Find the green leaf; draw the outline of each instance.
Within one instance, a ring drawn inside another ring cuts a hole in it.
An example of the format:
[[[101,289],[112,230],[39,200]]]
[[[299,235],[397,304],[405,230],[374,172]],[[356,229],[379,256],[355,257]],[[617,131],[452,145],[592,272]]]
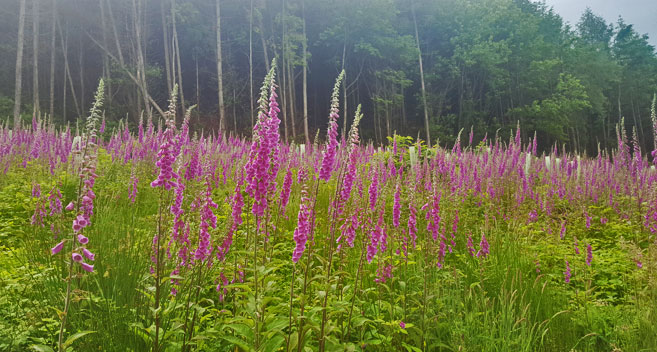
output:
[[[267,352],[271,351],[275,351],[282,346],[285,341],[284,337],[280,335],[277,335],[267,340],[264,344],[260,346],[260,351],[264,351]]]
[[[38,352],[54,352],[54,351],[51,347],[44,345],[31,345],[30,348]]]
[[[248,343],[241,339],[237,337],[228,335],[223,335],[218,338],[220,338],[239,347],[240,348],[247,351],[251,350]]]
[[[242,336],[248,339],[253,339],[253,332],[252,328],[244,324],[228,324],[223,327],[225,328],[229,328],[233,330],[237,335]]]
[[[95,333],[95,331],[82,331],[69,336],[63,344],[64,349],[65,349],[70,346],[78,339],[86,335],[93,333]]]

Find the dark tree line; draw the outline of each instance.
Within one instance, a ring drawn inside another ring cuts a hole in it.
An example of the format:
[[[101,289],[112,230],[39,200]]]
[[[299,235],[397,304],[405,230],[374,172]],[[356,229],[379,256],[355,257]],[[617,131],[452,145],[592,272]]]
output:
[[[289,140],[313,140],[316,129],[326,127],[331,84],[343,68],[347,73],[341,96],[341,126],[351,121],[356,105],[364,104],[363,136],[379,143],[395,132],[451,144],[460,130],[474,129],[476,137],[498,133],[503,136],[518,122],[526,135],[537,132],[542,149],[564,142],[573,150],[592,152],[615,144],[615,125],[623,118],[629,131],[635,130],[644,151],[653,146],[650,104],[657,87],[657,55],[647,38],[621,19],[611,24],[587,9],[574,29],[564,25],[562,19],[543,3],[524,0],[92,0],[6,0],[0,12],[0,115],[17,122],[37,114],[49,115],[58,123],[68,123],[84,115],[99,77],[104,77],[107,85],[107,121],[111,127],[121,119],[134,126],[142,116],[157,118],[166,107],[166,96],[176,82],[180,87],[181,110],[197,104],[192,127],[248,134],[254,120],[259,84],[274,57],[277,61],[283,135]]]

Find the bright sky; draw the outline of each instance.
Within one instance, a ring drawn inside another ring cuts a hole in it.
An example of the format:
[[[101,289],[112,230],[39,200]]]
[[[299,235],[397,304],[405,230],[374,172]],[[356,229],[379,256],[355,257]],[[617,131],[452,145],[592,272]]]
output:
[[[574,27],[579,20],[586,7],[590,7],[594,13],[604,18],[609,22],[616,23],[619,15],[622,16],[626,23],[633,24],[636,31],[640,34],[648,34],[651,44],[657,46],[657,0],[545,0],[546,4],[553,7],[557,13]]]

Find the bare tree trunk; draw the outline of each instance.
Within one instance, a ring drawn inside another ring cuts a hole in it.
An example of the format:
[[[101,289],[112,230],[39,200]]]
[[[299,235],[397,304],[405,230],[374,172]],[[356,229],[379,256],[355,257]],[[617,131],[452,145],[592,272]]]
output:
[[[401,86],[401,106],[402,126],[402,132],[404,131],[407,125],[407,121],[405,103],[405,97],[403,83]]]
[[[429,127],[429,121],[428,110],[425,85],[423,69],[422,53],[419,41],[419,37],[416,17],[415,13],[414,6],[412,6],[412,11],[414,23],[415,35],[416,42],[418,53],[418,60],[420,72],[422,100],[424,113],[424,122],[426,134],[427,144],[429,146],[431,146],[430,132]]]
[[[111,89],[110,70],[110,60],[107,54],[103,52],[103,75],[106,88],[105,90],[107,97],[108,107],[111,103],[112,93]],[[107,27],[107,23],[106,16],[104,8],[103,0],[99,0],[99,4],[101,16],[101,21],[103,41],[103,45],[108,48]]]
[[[630,99],[630,100],[635,128],[638,124],[637,130],[640,138],[639,137],[640,142],[645,142],[644,130],[640,113],[640,109],[638,105],[635,107],[633,94],[632,96],[631,94]],[[638,112],[638,119],[637,116],[637,110]]]
[[[236,136],[238,128],[237,126],[236,109],[237,102],[236,97],[236,91],[234,87],[233,89],[233,93],[232,110],[234,126],[234,131]]]
[[[266,69],[268,73],[270,69],[270,63],[267,44],[266,41],[264,34],[264,30],[265,30],[261,17],[258,17],[260,32],[261,44],[263,48],[263,52]]]
[[[66,36],[63,35],[61,27],[58,22],[58,30],[60,34],[60,38],[63,50],[64,61],[65,79],[65,84],[67,80],[68,81],[76,110],[77,117],[81,116],[81,112],[80,107],[78,103],[77,96],[74,88],[69,65],[68,58],[68,26],[66,32]]]
[[[249,94],[250,102],[250,106],[251,128],[255,127],[254,126],[254,108],[253,85],[253,0],[250,0],[249,25],[249,80],[250,96]]]
[[[165,0],[161,0],[160,3],[161,20],[162,24],[163,40],[165,56],[165,67],[167,83],[167,88],[169,93],[172,91],[173,87],[171,71],[170,54],[168,32],[168,26],[164,10],[166,1]]]
[[[13,117],[14,121],[14,128],[18,128],[21,122],[20,117],[22,90],[22,71],[23,51],[24,37],[25,15],[25,6],[26,8],[25,0],[21,0],[20,2],[18,35],[16,60],[15,75],[15,93]]]
[[[116,47],[117,50],[118,60],[122,67],[125,66],[124,56],[123,55],[121,47],[117,29],[116,24],[114,19],[114,15],[112,9],[111,4],[113,0],[106,0],[107,2],[109,17],[111,24]]]
[[[348,123],[347,100],[347,96],[346,92],[347,88],[347,77],[345,68],[346,62],[346,51],[347,37],[346,26],[345,28],[343,46],[342,61],[342,65],[341,70],[345,72],[344,79],[344,84],[342,84],[343,94],[343,100],[344,110],[343,112],[344,120],[342,132],[342,136],[346,136],[347,127]]]
[[[295,102],[294,95],[293,90],[294,92],[294,79],[293,68],[291,67],[290,60],[287,61],[288,85],[288,102],[290,113],[291,129],[293,141],[296,139],[295,114],[294,103]]]
[[[286,6],[286,1],[284,0],[282,2],[282,9],[281,16],[282,20],[281,53],[280,74],[282,86],[281,92],[282,102],[282,107],[284,126],[284,131],[285,141],[288,142],[288,132],[287,109],[287,96],[285,88],[286,88],[286,22],[285,14]]]
[[[50,86],[49,113],[52,119],[54,115],[54,92],[55,76],[56,42],[56,4],[56,0],[52,0],[52,9],[51,13],[52,17],[51,20],[51,38],[50,49],[51,53],[50,62]]]
[[[143,15],[143,5],[142,0],[132,0],[134,23],[137,57],[137,78],[141,83],[140,87],[144,106],[148,119],[152,119],[152,115],[148,97],[149,97],[145,73],[145,62],[142,47],[142,26],[141,19]],[[139,1],[139,6],[137,6],[137,1]]]
[[[288,142],[288,130],[287,107],[287,95],[285,91],[286,83],[286,77],[285,54],[285,50],[283,49],[281,53],[282,57],[280,68],[280,72],[281,82],[282,88],[280,92],[282,100],[282,109],[284,125],[284,131],[285,141]]]
[[[194,57],[195,59],[195,63],[196,83],[196,107],[197,123],[199,118],[200,100],[200,91],[199,78],[198,57],[198,53],[195,53]]]
[[[305,6],[305,0],[302,0],[302,6],[303,36],[302,40],[303,80],[303,110],[304,132],[306,144],[310,144],[310,140],[308,122],[308,112],[307,89],[307,42],[306,29]]]
[[[223,79],[222,58],[221,31],[220,0],[216,0],[216,39],[217,61],[218,83],[218,91],[219,113],[219,127],[221,133],[225,130],[225,113],[224,109],[223,86]]]
[[[88,35],[89,39],[97,46],[111,57],[113,61],[119,63],[121,67],[124,71],[136,86],[141,89],[142,85],[141,81],[129,70],[129,68],[119,62],[119,59],[114,56],[111,52],[100,43],[96,40],[90,35]],[[145,96],[151,105],[162,117],[166,116],[163,110],[159,106],[153,99],[150,95]]]
[[[39,62],[39,0],[33,0],[32,12],[33,36],[33,105],[33,116],[39,116],[40,112],[39,85],[38,60]]]
[[[62,95],[63,93],[62,102],[62,117],[64,122],[67,122],[67,85],[68,81],[66,73],[66,64],[65,66],[65,73],[63,76],[63,86]]]
[[[390,99],[385,99],[386,127],[386,137],[391,135],[391,112],[394,101],[394,91],[393,87],[388,87],[388,84],[392,85],[392,83],[386,82],[384,80],[384,87],[383,91]],[[383,140],[385,141],[385,137]]]
[[[84,74],[85,70],[84,65],[84,52],[83,43],[82,39],[80,39],[79,50],[79,66],[78,66],[80,82],[80,104],[83,111],[85,108],[85,93]]]
[[[181,61],[178,36],[177,33],[177,23],[175,11],[176,1],[172,0],[172,8],[171,6],[172,14],[173,39],[175,54],[175,60],[177,68],[178,84],[178,91],[180,95],[180,106],[183,115],[186,109],[185,102],[183,84],[182,76]]]

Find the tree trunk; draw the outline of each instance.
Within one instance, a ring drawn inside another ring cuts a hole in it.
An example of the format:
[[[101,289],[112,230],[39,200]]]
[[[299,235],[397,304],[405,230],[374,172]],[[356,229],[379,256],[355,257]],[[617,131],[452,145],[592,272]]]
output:
[[[52,119],[54,115],[54,92],[55,76],[56,42],[56,0],[52,0],[51,25],[51,38],[50,49],[51,53],[50,62],[50,90],[49,109],[49,113]]]
[[[429,125],[429,120],[427,103],[423,67],[422,54],[419,39],[416,17],[414,7],[412,4],[412,11],[414,23],[415,34],[416,44],[418,52],[418,61],[420,73],[421,83],[422,102],[423,106],[424,116],[424,122],[426,134],[427,144],[430,148],[431,144]]]
[[[33,116],[37,117],[40,113],[39,84],[38,62],[39,60],[39,4],[40,0],[33,0],[32,14],[33,32],[33,77]]]
[[[125,65],[124,57],[122,51],[120,43],[120,41],[112,9],[111,4],[113,0],[106,0],[107,2],[108,9],[110,22],[112,27],[113,34],[117,51],[118,59],[118,60],[122,67],[126,66]]]
[[[223,86],[222,51],[221,40],[221,31],[220,0],[216,0],[216,43],[217,57],[218,87],[219,117],[219,129],[222,133],[225,129],[225,113],[224,109]]]
[[[282,50],[281,55],[282,59],[281,61],[280,70],[281,84],[282,88],[280,92],[282,103],[281,105],[282,109],[281,109],[283,117],[284,127],[284,133],[285,141],[288,142],[288,130],[287,107],[287,95],[285,90],[286,84],[286,77],[285,54],[285,50]]]
[[[114,62],[116,62],[120,64],[121,68],[134,84],[141,90],[142,85],[141,81],[129,70],[129,68],[119,63],[119,59],[114,56],[111,52],[100,43],[92,37],[93,36],[88,35],[89,38],[93,43],[110,56]],[[150,104],[162,117],[166,117],[165,113],[153,99],[150,95],[146,95],[147,99]]]
[[[200,105],[200,91],[199,78],[198,57],[198,53],[195,53],[194,57],[195,61],[196,84],[196,108],[197,122],[199,122],[199,117],[200,117],[199,113]]]
[[[76,110],[77,116],[81,116],[81,112],[80,107],[78,103],[77,96],[74,88],[69,65],[68,58],[68,26],[66,32],[66,36],[63,35],[61,27],[58,22],[58,30],[60,34],[60,38],[63,50],[64,61],[65,79],[65,84],[67,80],[68,81],[71,92]],[[66,114],[66,110],[64,113]]]
[[[258,19],[259,23],[260,31],[261,44],[263,48],[263,52],[266,69],[266,72],[269,72],[270,68],[270,63],[267,44],[266,41],[264,34],[264,24],[263,24],[261,16],[259,16]]]
[[[84,52],[83,43],[82,39],[80,39],[79,48],[79,66],[78,66],[80,82],[80,103],[82,110],[84,110],[86,105],[85,104],[85,93],[84,74],[85,70],[84,65]]]
[[[107,54],[103,52],[103,75],[106,88],[105,93],[107,97],[107,105],[109,106],[111,103],[112,94],[111,90],[110,69],[110,60]],[[107,29],[107,25],[106,16],[104,8],[103,0],[99,0],[99,4],[101,16],[101,21],[103,41],[103,46],[108,47]]]
[[[291,66],[289,59],[287,62],[288,68],[287,66],[288,80],[288,102],[290,114],[291,127],[292,137],[294,141],[296,138],[295,115],[294,102],[295,102],[294,95],[293,90],[294,92],[294,78],[293,69]]]
[[[254,108],[253,85],[253,0],[250,0],[249,25],[249,82],[250,96],[249,94],[250,102],[250,108],[251,128],[255,127],[254,126]]]
[[[405,100],[404,87],[402,83],[401,88],[401,106],[402,124],[401,128],[402,127],[400,132],[402,133],[406,131],[407,121],[406,111],[405,104]]]
[[[143,5],[142,0],[132,0],[134,21],[136,49],[137,51],[137,78],[141,83],[140,88],[144,106],[147,116],[150,120],[153,116],[151,111],[148,97],[149,97],[146,80],[145,69],[145,63],[142,46],[142,24],[141,19],[143,15]],[[139,6],[137,6],[137,1],[139,2]]]
[[[286,1],[284,0],[282,2],[282,14],[281,16],[282,20],[281,52],[280,75],[282,85],[280,93],[282,100],[282,109],[284,125],[284,131],[285,141],[288,142],[288,131],[287,108],[286,80],[286,18],[285,20]]]
[[[347,88],[347,77],[345,68],[346,64],[346,55],[347,33],[345,27],[343,46],[342,60],[342,64],[341,71],[345,71],[344,80],[344,84],[342,84],[343,94],[343,102],[344,108],[343,112],[344,120],[342,132],[342,136],[346,136],[347,130],[348,121],[347,102],[347,96],[346,92]]]
[[[232,110],[234,126],[234,131],[236,136],[237,134],[238,128],[237,124],[236,111],[237,100],[236,99],[236,91],[234,87],[233,89],[233,93]]]
[[[173,88],[171,69],[169,42],[168,33],[168,26],[164,10],[166,1],[165,0],[161,0],[160,3],[161,21],[162,25],[163,39],[165,62],[165,67],[167,83],[167,88],[169,93],[171,93]]]
[[[303,82],[303,109],[304,129],[304,133],[306,141],[306,144],[310,144],[309,128],[308,123],[308,112],[307,89],[307,42],[306,29],[305,6],[305,0],[302,0],[302,11],[303,35],[302,42]]]
[[[183,116],[186,108],[185,106],[185,102],[183,85],[181,63],[181,59],[180,55],[179,42],[177,32],[177,23],[175,11],[176,1],[172,0],[172,5],[171,9],[172,13],[173,40],[175,53],[175,60],[177,68],[178,87],[178,91],[180,96],[180,105]]]
[[[22,70],[23,52],[24,36],[25,14],[26,0],[20,0],[19,21],[16,62],[15,71],[15,94],[13,115],[14,123],[14,129],[18,128],[21,122],[20,118],[22,87]]]

